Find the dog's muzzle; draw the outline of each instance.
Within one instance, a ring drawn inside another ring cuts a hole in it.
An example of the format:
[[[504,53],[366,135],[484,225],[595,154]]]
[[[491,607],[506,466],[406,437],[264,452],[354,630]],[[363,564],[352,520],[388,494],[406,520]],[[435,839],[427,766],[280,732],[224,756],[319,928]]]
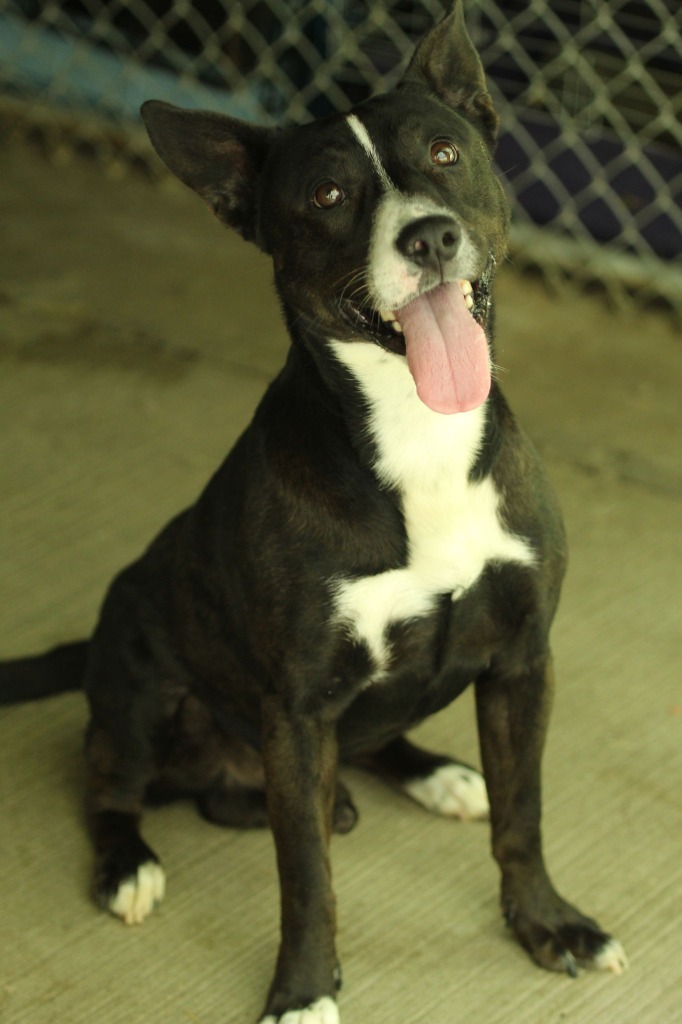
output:
[[[353,332],[373,341],[388,351],[402,355],[406,353],[404,337],[400,323],[394,311],[377,308],[365,302],[360,303],[344,297],[341,303],[341,313]],[[458,280],[468,309],[474,320],[485,329],[490,315],[492,284],[496,266],[495,257],[490,253],[481,275],[473,281]],[[395,245],[413,246],[420,241],[428,246],[429,237],[423,238],[424,232],[414,232],[414,225],[409,225],[410,234],[405,228]],[[446,251],[457,248],[458,239],[452,244],[446,236],[451,229],[444,227],[440,241],[430,244],[444,247]],[[422,220],[431,221],[442,220],[451,226],[449,218],[429,217]],[[417,251],[424,251],[417,245]],[[444,262],[450,262],[450,257]],[[421,220],[414,223],[420,224]]]

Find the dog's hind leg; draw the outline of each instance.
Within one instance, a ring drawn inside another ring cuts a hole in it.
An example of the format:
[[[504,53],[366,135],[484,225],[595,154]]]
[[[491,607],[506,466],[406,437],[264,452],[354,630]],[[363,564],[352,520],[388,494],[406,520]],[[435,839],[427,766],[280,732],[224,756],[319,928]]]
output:
[[[431,812],[462,820],[487,820],[489,815],[489,805],[484,777],[476,769],[444,755],[437,754],[419,747],[402,735],[376,751],[362,756],[358,761],[359,766],[375,773],[400,790]]]
[[[217,726],[208,708],[195,696],[188,694],[179,704],[174,719],[161,777],[146,797],[159,801],[180,796],[192,796],[202,817],[214,824],[231,828],[260,828],[269,826],[262,756],[256,748],[238,735],[238,725],[229,736]],[[337,778],[333,814],[333,832],[346,833],[355,825],[358,814],[346,788]]]
[[[264,790],[244,787],[230,788],[220,782],[216,782],[196,796],[196,802],[199,812],[207,821],[220,826],[238,828],[256,828],[267,827],[269,823]]]
[[[243,787],[229,787],[221,782],[215,782],[196,797],[197,806],[202,816],[207,820],[215,824],[226,827],[247,828],[267,827],[269,823],[266,797],[263,789]],[[337,779],[333,815],[332,831],[341,834],[349,832],[357,822],[358,814],[347,788]]]

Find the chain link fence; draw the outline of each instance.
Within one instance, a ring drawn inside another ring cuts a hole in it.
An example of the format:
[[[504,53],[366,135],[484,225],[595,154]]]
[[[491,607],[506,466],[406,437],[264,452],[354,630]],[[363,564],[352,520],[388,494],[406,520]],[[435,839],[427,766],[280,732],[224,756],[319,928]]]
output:
[[[682,314],[682,3],[678,0],[468,0],[469,27],[480,50],[503,125],[497,159],[515,208],[511,251],[517,263],[535,266],[551,279],[569,278],[605,286],[614,297],[659,298]],[[139,125],[138,107],[152,96],[187,106],[206,107],[260,122],[301,121],[349,106],[398,81],[416,40],[445,12],[440,0],[11,0],[0,0],[0,113],[13,130],[37,132],[55,156],[85,148],[115,174],[137,164],[159,172]]]

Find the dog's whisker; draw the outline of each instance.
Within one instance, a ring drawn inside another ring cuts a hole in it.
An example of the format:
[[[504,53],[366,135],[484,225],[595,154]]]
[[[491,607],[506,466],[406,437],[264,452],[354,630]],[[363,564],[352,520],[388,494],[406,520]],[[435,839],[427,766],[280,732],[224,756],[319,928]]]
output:
[[[351,282],[368,275],[369,271],[369,267],[365,265],[359,268],[355,268],[343,275],[334,282],[333,287],[339,287],[346,279]]]
[[[365,274],[358,274],[348,282],[339,295],[339,301],[351,301],[355,300],[361,303],[364,301],[369,303],[370,297],[370,288]]]
[[[491,377],[495,380],[499,382],[505,375],[509,373],[509,369],[497,363],[491,362],[490,367],[491,373]]]

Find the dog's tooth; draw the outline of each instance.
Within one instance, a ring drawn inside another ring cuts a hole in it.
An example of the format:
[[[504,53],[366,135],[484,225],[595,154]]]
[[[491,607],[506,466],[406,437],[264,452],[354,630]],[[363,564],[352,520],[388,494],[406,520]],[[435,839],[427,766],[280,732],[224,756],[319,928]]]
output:
[[[465,297],[472,294],[473,288],[471,282],[467,280],[462,279],[458,282],[462,291],[462,292]]]
[[[384,309],[380,309],[379,312],[380,318],[385,322],[389,323],[395,320],[393,313],[391,311]]]
[[[474,307],[474,300],[473,295],[474,294],[470,293],[465,295],[465,303],[466,307],[470,310]]]
[[[391,324],[391,325],[393,329],[396,333],[403,333],[403,330],[401,325],[398,321],[394,319]]]

